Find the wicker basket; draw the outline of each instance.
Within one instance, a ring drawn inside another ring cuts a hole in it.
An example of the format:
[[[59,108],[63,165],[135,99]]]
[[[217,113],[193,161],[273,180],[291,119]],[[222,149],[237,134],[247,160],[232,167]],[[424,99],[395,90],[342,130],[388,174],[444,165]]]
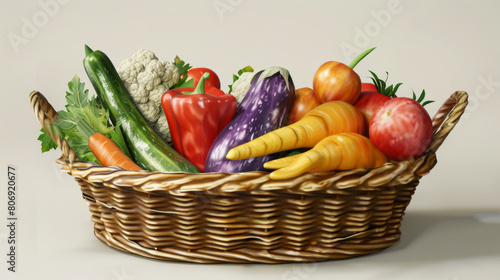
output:
[[[295,179],[275,181],[270,180],[266,172],[189,174],[185,173],[167,173],[144,171],[126,171],[113,167],[104,167],[88,162],[80,161],[64,139],[57,135],[51,135],[62,151],[62,156],[56,161],[62,165],[62,170],[72,175],[81,187],[83,197],[88,203],[96,237],[107,245],[124,251],[151,258],[164,260],[205,263],[269,263],[308,262],[348,258],[377,252],[394,244],[399,240],[402,218],[421,177],[429,172],[437,162],[435,152],[459,120],[467,105],[467,92],[455,92],[441,107],[433,119],[434,134],[430,146],[424,155],[399,162],[390,162],[377,169],[363,169],[315,174],[305,174]],[[36,91],[30,94],[30,102],[39,121],[45,127],[56,118],[57,113],[42,94]]]

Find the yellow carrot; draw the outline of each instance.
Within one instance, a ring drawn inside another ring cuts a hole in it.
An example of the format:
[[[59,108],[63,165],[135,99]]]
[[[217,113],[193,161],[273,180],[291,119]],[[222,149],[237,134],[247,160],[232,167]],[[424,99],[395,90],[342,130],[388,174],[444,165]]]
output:
[[[322,104],[310,111],[301,119],[295,123],[270,132],[242,145],[236,147],[230,150],[226,156],[228,159],[237,160],[261,156],[278,152],[298,148],[311,148],[327,136],[339,133],[346,132],[363,133],[364,127],[364,120],[360,112],[351,104],[341,101],[331,101]]]
[[[386,158],[371,142],[367,137],[354,133],[339,133],[325,138],[310,150],[301,154],[293,156],[270,161],[264,164],[264,167],[268,169],[277,169],[270,174],[270,178],[276,180],[294,178],[306,172],[314,172],[318,173],[327,172],[333,170],[346,170],[360,168],[375,168],[380,166],[387,162]]]

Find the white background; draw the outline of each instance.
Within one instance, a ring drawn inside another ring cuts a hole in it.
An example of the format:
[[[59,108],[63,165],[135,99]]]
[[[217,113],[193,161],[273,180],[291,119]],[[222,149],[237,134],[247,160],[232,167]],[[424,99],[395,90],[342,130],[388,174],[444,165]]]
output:
[[[500,194],[498,160],[500,69],[499,1],[420,1],[398,0],[356,1],[281,1],[217,0],[195,1],[110,1],[44,0],[39,1],[2,1],[0,5],[0,37],[1,133],[0,142],[2,169],[12,166],[17,167],[18,185],[18,273],[7,272],[7,227],[0,225],[0,273],[2,279],[103,279],[110,280],[149,279],[449,279],[500,279],[496,266],[500,261]],[[378,254],[347,260],[308,264],[264,265],[203,265],[166,262],[147,259],[109,248],[94,237],[90,214],[78,186],[70,176],[62,173],[54,162],[61,154],[58,150],[42,154],[37,139],[40,127],[28,102],[28,94],[35,89],[41,91],[57,110],[63,109],[66,84],[76,73],[93,90],[83,68],[84,44],[105,52],[116,65],[142,48],[152,50],[161,60],[172,60],[177,54],[195,66],[210,67],[218,73],[224,85],[230,84],[232,73],[249,64],[257,69],[277,65],[288,68],[297,87],[311,86],[314,72],[323,62],[334,60],[349,63],[354,56],[345,49],[360,51],[376,45],[376,50],[355,68],[365,82],[369,69],[379,73],[390,72],[389,82],[403,82],[399,96],[411,96],[412,89],[418,92],[425,88],[428,97],[437,101],[426,107],[431,115],[455,90],[466,90],[470,95],[470,105],[466,114],[438,152],[438,164],[421,182],[403,220],[402,239],[398,244]],[[2,172],[0,195],[0,224],[7,224],[6,172]]]

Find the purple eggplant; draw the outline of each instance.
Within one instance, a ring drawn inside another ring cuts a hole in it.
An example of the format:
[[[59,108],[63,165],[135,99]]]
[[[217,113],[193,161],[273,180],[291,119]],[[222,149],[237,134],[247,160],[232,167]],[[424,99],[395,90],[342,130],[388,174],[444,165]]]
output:
[[[268,161],[278,158],[279,154],[274,154],[253,158],[241,160],[232,160],[226,159],[227,152],[231,149],[235,147],[248,142],[282,126],[295,97],[295,90],[292,79],[287,70],[283,68],[274,66],[261,71],[255,75],[248,91],[242,101],[234,117],[218,136],[213,143],[207,157],[205,168],[205,172],[227,172],[232,173],[252,171],[265,171],[263,164]]]

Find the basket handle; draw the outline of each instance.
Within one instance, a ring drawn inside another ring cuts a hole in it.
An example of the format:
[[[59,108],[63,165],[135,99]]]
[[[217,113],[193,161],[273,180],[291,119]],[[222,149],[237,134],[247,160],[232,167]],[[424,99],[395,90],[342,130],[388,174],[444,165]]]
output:
[[[444,141],[451,131],[456,125],[464,112],[466,107],[468,103],[468,94],[464,91],[456,91],[447,99],[434,116],[432,120],[433,129],[434,133],[428,148],[427,147],[427,152],[433,152],[435,153]]]
[[[75,153],[71,148],[64,137],[61,136],[56,128],[50,125],[57,117],[57,113],[55,110],[45,97],[39,91],[34,91],[30,93],[29,97],[31,105],[39,122],[48,134],[54,141],[62,152],[62,158],[71,164],[78,159]]]

